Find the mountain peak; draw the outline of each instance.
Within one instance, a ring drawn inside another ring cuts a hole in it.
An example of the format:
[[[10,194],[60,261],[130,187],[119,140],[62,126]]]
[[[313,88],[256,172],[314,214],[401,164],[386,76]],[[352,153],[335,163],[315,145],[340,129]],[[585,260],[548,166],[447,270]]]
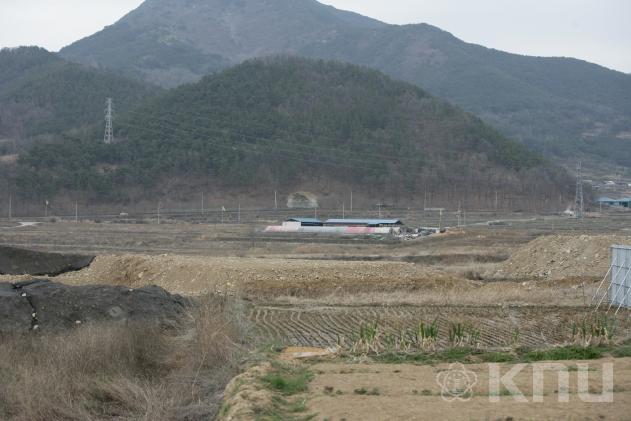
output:
[[[631,167],[631,147],[625,146],[620,154],[619,137],[631,130],[631,77],[576,60],[521,56],[466,43],[446,32],[426,24],[410,25],[389,25],[354,13],[342,11],[313,0],[147,0],[138,8],[113,25],[62,50],[61,55],[68,59],[96,66],[107,66],[167,87],[197,81],[205,75],[214,73],[252,58],[278,54],[287,54],[344,61],[377,69],[393,77],[417,84],[433,94],[447,99],[480,116],[509,136],[523,141],[539,150],[567,157],[567,148],[577,153],[588,152]]]

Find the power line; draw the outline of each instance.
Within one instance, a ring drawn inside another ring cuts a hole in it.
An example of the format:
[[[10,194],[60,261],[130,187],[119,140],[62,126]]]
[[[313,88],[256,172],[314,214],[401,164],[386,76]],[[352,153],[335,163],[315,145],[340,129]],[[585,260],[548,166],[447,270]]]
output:
[[[108,144],[112,143],[114,139],[113,130],[113,102],[112,98],[106,98],[105,122],[105,126],[104,143]]]
[[[353,153],[353,157],[349,157],[347,152],[338,148],[330,148],[311,145],[296,144],[284,141],[234,132],[229,130],[198,127],[194,130],[175,127],[177,123],[166,119],[156,120],[152,123],[158,123],[158,127],[140,126],[126,122],[124,126],[142,131],[152,132],[161,135],[163,139],[165,135],[176,136],[176,132],[199,137],[202,132],[225,135],[230,135],[236,137],[267,142],[262,146],[271,146],[276,148],[272,151],[267,151],[257,148],[262,145],[225,139],[204,139],[208,144],[231,151],[239,151],[245,153],[260,155],[272,153],[289,157],[296,157],[304,162],[354,170],[361,169],[375,171],[374,162],[354,157],[359,154]],[[406,169],[405,173],[410,176],[426,177],[431,175],[417,170]],[[330,152],[329,156],[317,155],[319,159],[313,158],[313,151],[308,149],[322,150]],[[395,160],[399,159],[406,160],[411,158],[394,157],[383,155],[375,155],[383,162],[389,159]],[[349,161],[359,163],[349,165]],[[305,147],[306,151],[300,150]],[[164,132],[170,130],[171,133]]]
[[[316,164],[321,164],[350,169],[361,169],[374,170],[374,167],[344,164],[343,163],[327,160],[308,158],[309,151],[294,151],[283,149],[276,149],[272,151],[257,150],[256,147],[260,145],[237,143],[227,140],[214,140],[206,139],[206,142],[216,147],[228,150],[233,152],[236,151],[253,154],[262,155],[272,152],[276,154],[285,155],[291,157],[296,157],[304,161]],[[155,129],[127,124],[128,127],[134,127],[142,130],[146,130],[164,134],[164,128]],[[188,134],[193,134],[192,132],[182,129],[172,127],[167,129],[182,132]],[[367,164],[367,161],[350,158],[346,158],[346,161],[351,160]],[[339,156],[330,158],[341,158]],[[224,134],[230,134],[227,132]]]
[[[292,136],[299,135],[306,137],[312,137],[316,136],[321,138],[335,141],[337,144],[344,141],[338,137],[329,136],[324,134],[312,132],[307,132],[295,129],[287,129],[276,127],[270,128],[257,123],[253,121],[248,120],[248,126],[252,126],[267,130],[273,129],[276,132],[281,132]],[[453,124],[445,122],[444,119],[436,118],[425,118],[420,122],[431,122],[435,125],[443,127],[451,127]],[[156,118],[157,115],[160,119],[165,112],[159,115],[156,113],[142,113],[138,111],[128,111],[127,114],[134,114],[138,117],[147,117]],[[194,125],[197,120],[208,122],[215,125],[219,122],[209,117],[194,116],[192,122]],[[362,146],[366,145],[378,147],[383,147],[385,142],[373,142],[367,139],[361,139]],[[170,113],[170,116],[180,120],[183,119],[181,115],[174,113]],[[224,120],[220,122],[222,126],[231,126],[230,122]],[[236,122],[232,124],[235,126],[241,127]],[[163,122],[168,120],[162,118]],[[179,124],[171,121],[169,121],[174,124]],[[189,117],[189,115],[185,115],[185,117]]]
[[[333,147],[325,146],[312,145],[290,142],[279,139],[274,139],[237,132],[227,129],[215,129],[207,127],[198,127],[194,130],[175,127],[178,123],[170,120],[163,119],[152,121],[157,122],[161,122],[173,125],[170,129],[188,133],[186,134],[197,135],[201,132],[228,135],[266,142],[296,149],[306,149],[310,152],[319,151],[331,152],[337,158],[343,158],[347,161],[352,161],[364,163],[373,163],[363,158],[374,158],[383,161],[391,160],[392,161],[406,161],[412,164],[418,164],[419,160],[404,156],[393,156],[380,153],[379,154],[363,152],[357,152]],[[150,130],[147,126],[135,126],[126,122],[125,126],[138,128],[140,130]],[[353,156],[348,156],[349,152]],[[128,113],[133,115],[133,112]],[[340,155],[345,154],[346,156]]]
[[[583,186],[582,167],[582,163],[580,160],[577,165],[576,176],[576,185],[575,208],[575,218],[582,220],[584,215],[584,205]]]

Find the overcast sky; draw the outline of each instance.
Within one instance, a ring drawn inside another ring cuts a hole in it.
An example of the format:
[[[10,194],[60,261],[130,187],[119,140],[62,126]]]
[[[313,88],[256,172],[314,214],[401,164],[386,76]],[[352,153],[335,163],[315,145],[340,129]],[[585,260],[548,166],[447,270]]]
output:
[[[426,22],[447,30],[465,41],[516,53],[544,56],[569,56],[583,59],[631,74],[631,0],[377,0],[323,0],[322,2],[343,9],[350,10],[391,23],[401,24]],[[91,34],[112,23],[140,4],[143,0],[0,0],[0,46],[39,45],[54,51],[78,39]]]

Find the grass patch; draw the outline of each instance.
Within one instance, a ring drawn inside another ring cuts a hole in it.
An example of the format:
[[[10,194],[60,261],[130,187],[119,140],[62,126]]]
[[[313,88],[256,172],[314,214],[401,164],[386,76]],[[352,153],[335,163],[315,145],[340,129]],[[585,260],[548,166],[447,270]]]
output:
[[[605,349],[600,347],[590,347],[568,346],[539,351],[530,351],[520,355],[520,360],[524,362],[552,361],[563,360],[588,360],[602,358]]]
[[[259,408],[256,416],[256,420],[274,421],[307,421],[315,418],[317,414],[304,414],[307,410],[307,400],[304,396],[297,396],[292,400],[288,400],[287,397],[308,391],[308,384],[313,377],[313,374],[303,367],[297,367],[276,362],[272,365],[273,370],[261,379],[264,385],[272,390],[276,393],[272,398],[272,404],[266,407]]]
[[[506,352],[488,352],[482,354],[479,356],[482,361],[488,363],[504,363],[515,362],[518,358],[514,354]]]
[[[612,355],[617,358],[630,357],[631,357],[631,345],[626,345],[618,347],[612,351]]]
[[[380,390],[379,389],[375,387],[370,390],[367,389],[362,387],[354,390],[354,393],[358,395],[377,396],[381,394]]]
[[[525,348],[520,348],[513,352],[484,352],[477,349],[457,347],[437,352],[428,352],[389,354],[378,355],[372,358],[377,362],[391,364],[397,364],[410,363],[422,365],[431,365],[439,363],[477,363],[481,362],[488,363],[527,363],[543,361],[574,360],[590,360],[602,358],[607,352],[616,358],[631,357],[631,345],[625,345],[616,347],[594,346],[585,347],[572,345],[544,350],[533,350]]]
[[[306,367],[294,367],[289,365],[278,363],[274,363],[272,371],[264,376],[261,379],[266,386],[286,396],[289,396],[308,391],[308,385],[315,375]]]

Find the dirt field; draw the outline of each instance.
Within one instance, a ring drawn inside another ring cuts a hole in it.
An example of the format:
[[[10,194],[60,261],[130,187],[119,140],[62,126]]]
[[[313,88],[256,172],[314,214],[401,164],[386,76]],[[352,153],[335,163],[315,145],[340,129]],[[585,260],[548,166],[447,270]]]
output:
[[[589,390],[594,393],[602,392],[602,363],[613,362],[615,371],[612,403],[596,403],[582,402],[578,395],[577,371],[569,371],[569,402],[559,402],[557,371],[549,371],[544,374],[543,402],[533,402],[532,367],[527,367],[514,378],[515,385],[523,393],[525,402],[516,402],[516,397],[502,390],[499,397],[489,393],[489,369],[487,364],[471,364],[463,367],[474,374],[477,380],[472,390],[473,396],[465,401],[455,400],[444,400],[441,395],[442,389],[436,380],[439,374],[452,368],[448,363],[431,366],[371,364],[350,364],[328,363],[315,364],[312,368],[316,375],[309,388],[308,401],[308,412],[316,414],[319,420],[445,420],[528,420],[535,419],[594,420],[598,419],[621,420],[629,418],[628,410],[631,406],[631,357],[617,360],[575,361],[560,361],[554,362],[571,368],[582,363],[589,364]],[[505,376],[515,365],[501,364],[500,373]],[[365,389],[368,394],[359,394],[355,391]],[[494,398],[500,402],[490,402]],[[378,392],[370,394],[374,389]]]
[[[437,348],[449,348],[449,329],[455,324],[466,324],[479,331],[478,347],[489,350],[522,347],[545,349],[570,343],[577,324],[592,312],[591,301],[608,267],[609,247],[617,243],[631,243],[631,236],[624,230],[631,227],[631,217],[625,215],[612,218],[592,218],[583,223],[550,217],[517,217],[499,225],[478,224],[419,241],[264,235],[253,225],[67,223],[47,223],[19,228],[6,224],[0,231],[0,245],[20,246],[45,251],[92,253],[98,255],[89,268],[56,276],[54,280],[71,285],[112,284],[136,288],[147,285],[158,285],[173,293],[191,296],[218,294],[243,298],[246,318],[252,322],[257,346],[334,346],[343,338],[353,338],[364,325],[376,323],[384,334],[393,334],[435,321],[438,328]],[[315,376],[307,396],[309,413],[318,413],[317,419],[559,419],[589,418],[623,419],[631,402],[631,359],[616,359],[616,379],[613,404],[586,404],[571,394],[571,404],[558,403],[551,381],[543,403],[514,403],[511,396],[501,396],[500,403],[489,403],[487,366],[467,365],[478,377],[480,387],[469,402],[443,402],[434,377],[447,366],[351,364],[337,360],[312,366]],[[599,312],[616,324],[615,341],[631,338],[631,312],[622,309],[617,315],[605,308]],[[517,384],[527,390],[527,377],[517,377]],[[379,389],[377,394],[358,394],[353,391]],[[17,277],[0,276],[0,280],[15,281]],[[576,381],[576,371],[570,371],[571,378]],[[252,399],[260,392],[252,389]]]

